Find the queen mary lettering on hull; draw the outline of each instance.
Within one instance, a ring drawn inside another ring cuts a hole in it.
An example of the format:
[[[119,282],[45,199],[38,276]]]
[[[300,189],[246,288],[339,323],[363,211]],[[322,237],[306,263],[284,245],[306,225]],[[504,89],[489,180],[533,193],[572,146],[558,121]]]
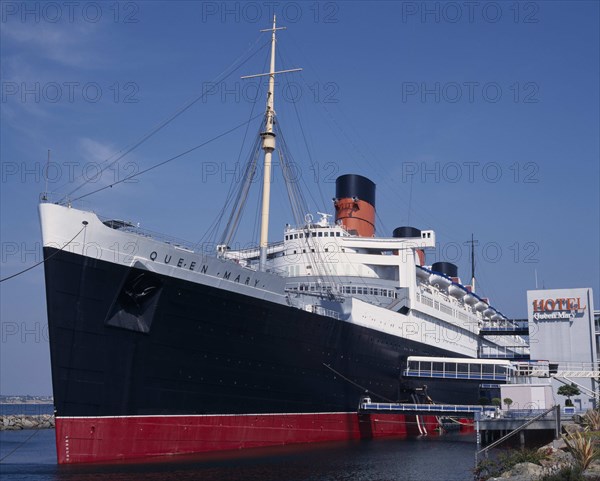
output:
[[[423,429],[413,416],[359,414],[356,407],[366,390],[374,401],[475,402],[479,396],[479,384],[462,380],[431,380],[426,387],[401,375],[409,355],[477,357],[483,344],[478,332],[490,305],[461,283],[454,265],[443,263],[426,266],[425,250],[435,246],[435,232],[408,227],[397,228],[391,238],[375,237],[376,185],[364,176],[349,174],[337,178],[333,221],[327,213],[314,220],[300,201],[292,206],[295,224],[286,226],[281,241],[268,243],[270,157],[277,151],[283,171],[290,167],[280,149],[287,149],[274,118],[275,60],[275,20],[271,32],[271,59],[266,111],[257,148],[264,151],[264,171],[261,238],[258,246],[237,251],[229,248],[242,207],[235,205],[215,256],[175,242],[166,242],[145,233],[130,223],[105,219],[69,204],[43,202],[39,205],[43,238],[58,459],[60,463],[96,462],[152,456],[410,434]],[[245,199],[259,155],[251,155],[244,171],[249,175],[239,183],[239,199]],[[500,336],[486,343],[489,352],[503,353],[517,342]],[[303,199],[293,182],[287,185],[290,199]],[[133,246],[127,253],[114,246]]]

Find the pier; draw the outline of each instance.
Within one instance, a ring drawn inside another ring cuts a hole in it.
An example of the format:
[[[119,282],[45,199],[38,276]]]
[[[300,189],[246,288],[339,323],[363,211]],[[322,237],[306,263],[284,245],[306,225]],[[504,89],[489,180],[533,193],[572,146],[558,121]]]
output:
[[[419,415],[443,415],[447,416],[452,415],[460,415],[461,418],[473,418],[477,414],[484,414],[493,415],[498,409],[492,406],[472,405],[423,404],[407,403],[375,403],[368,401],[360,402],[359,408],[359,412],[364,413],[397,413]]]

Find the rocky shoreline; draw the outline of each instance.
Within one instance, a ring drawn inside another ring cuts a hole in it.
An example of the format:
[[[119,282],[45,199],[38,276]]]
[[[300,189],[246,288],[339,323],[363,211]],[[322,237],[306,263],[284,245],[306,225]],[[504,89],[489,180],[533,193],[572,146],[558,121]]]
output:
[[[4,415],[0,416],[0,430],[11,430],[34,429],[55,429],[55,420],[54,415],[50,414],[36,415],[30,415],[16,414],[14,415]]]
[[[488,478],[487,481],[539,481],[550,478],[554,475],[558,479],[571,479],[568,477],[563,477],[558,474],[566,468],[574,468],[576,465],[576,461],[570,453],[558,448],[554,448],[552,444],[543,447],[538,451],[542,451],[548,456],[538,464],[528,462],[518,463],[500,476]],[[587,481],[600,481],[600,461],[593,461],[588,468],[581,473],[581,477]]]
[[[475,478],[480,481],[484,480],[489,481],[600,481],[600,411],[592,410],[572,422],[563,424],[562,428],[563,434],[560,439],[528,453],[520,452],[514,450],[508,451],[499,465],[494,466],[493,462],[483,461],[475,471]],[[506,469],[500,475],[497,468],[504,463]]]

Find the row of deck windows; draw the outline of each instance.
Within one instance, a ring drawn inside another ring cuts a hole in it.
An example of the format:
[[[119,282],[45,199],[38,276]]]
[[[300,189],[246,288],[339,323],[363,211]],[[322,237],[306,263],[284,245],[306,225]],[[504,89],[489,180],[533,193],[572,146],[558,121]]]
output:
[[[330,231],[320,231],[316,232],[312,232],[306,233],[306,237],[340,237],[342,232],[336,231],[338,232]],[[294,234],[285,235],[285,240],[291,240],[300,238],[300,239],[304,238],[304,233]]]
[[[365,295],[372,295],[393,298],[397,298],[395,290],[380,288],[350,286],[342,286],[342,291],[344,294]],[[311,283],[306,284],[301,284],[297,287],[291,287],[290,290],[307,291],[324,291],[322,290],[330,291],[330,288],[321,288]]]
[[[372,295],[379,296],[394,298],[396,293],[392,290],[381,288],[364,287],[352,286],[343,286],[343,293],[346,294]]]

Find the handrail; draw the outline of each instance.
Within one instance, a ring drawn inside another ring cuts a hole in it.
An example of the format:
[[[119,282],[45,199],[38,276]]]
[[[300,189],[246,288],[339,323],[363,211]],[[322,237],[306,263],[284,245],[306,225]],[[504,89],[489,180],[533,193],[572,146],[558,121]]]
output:
[[[484,448],[480,450],[476,451],[475,457],[475,461],[476,465],[478,464],[479,454],[485,453],[486,457],[489,450],[497,446],[511,437],[516,434],[522,431],[531,424],[545,416],[551,412],[556,410],[556,421],[557,427],[555,431],[555,438],[557,439],[559,435],[560,417],[560,405],[555,405],[527,421],[522,425]],[[477,440],[479,445],[480,440],[479,435],[479,429],[478,432],[478,438]]]

